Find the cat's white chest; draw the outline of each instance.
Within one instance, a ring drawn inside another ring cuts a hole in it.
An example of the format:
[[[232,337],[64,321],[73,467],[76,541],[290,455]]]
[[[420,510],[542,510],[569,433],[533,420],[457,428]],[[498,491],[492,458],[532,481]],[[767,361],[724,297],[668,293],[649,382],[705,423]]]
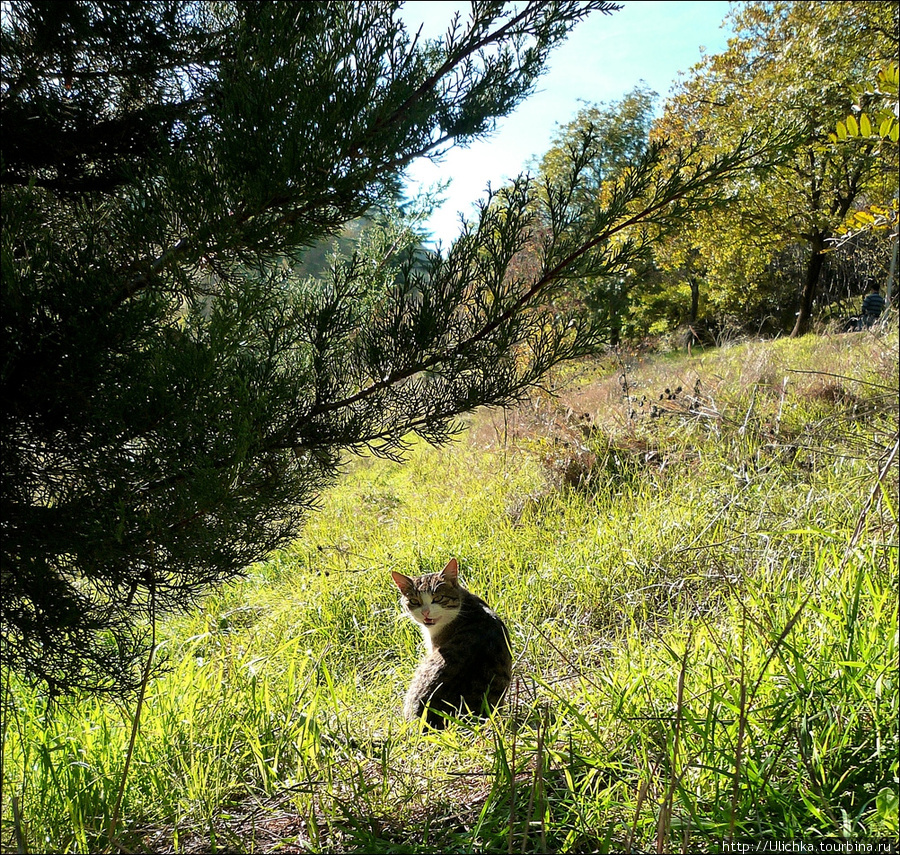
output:
[[[435,648],[435,640],[458,615],[459,609],[447,609],[438,604],[431,602],[431,598],[426,595],[423,598],[423,604],[420,608],[413,610],[411,615],[421,631],[427,652],[431,654]],[[426,613],[422,614],[425,608]]]
[[[446,622],[438,625],[427,625],[419,624],[419,628],[423,637],[426,649],[429,654],[433,652],[435,647],[434,640],[437,635],[446,625]]]

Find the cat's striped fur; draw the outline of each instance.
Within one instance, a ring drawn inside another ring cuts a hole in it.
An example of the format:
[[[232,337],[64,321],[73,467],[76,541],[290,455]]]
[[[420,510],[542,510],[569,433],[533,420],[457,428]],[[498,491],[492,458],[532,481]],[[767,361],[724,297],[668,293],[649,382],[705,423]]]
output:
[[[445,719],[440,713],[455,715],[468,711],[483,715],[498,704],[510,683],[512,663],[508,631],[502,621],[486,603],[458,583],[458,562],[452,558],[441,572],[413,578],[394,571],[391,576],[400,591],[404,608],[421,629],[428,654],[419,664],[405,698],[404,716],[412,721],[425,715],[426,722],[433,727],[444,727]]]

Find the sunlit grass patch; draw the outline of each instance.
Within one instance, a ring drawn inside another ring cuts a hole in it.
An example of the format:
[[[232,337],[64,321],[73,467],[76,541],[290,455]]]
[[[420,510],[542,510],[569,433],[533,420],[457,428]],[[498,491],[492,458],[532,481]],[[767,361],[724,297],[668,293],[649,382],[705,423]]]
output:
[[[648,848],[710,849],[727,839],[842,835],[868,839],[896,833],[897,751],[897,480],[889,461],[896,440],[897,400],[885,392],[895,375],[896,353],[882,338],[861,337],[751,345],[627,366],[627,394],[613,361],[554,400],[543,396],[507,416],[506,430],[497,429],[499,414],[480,414],[457,443],[437,449],[416,443],[405,466],[375,459],[351,460],[345,477],[327,493],[296,544],[251,569],[241,582],[211,593],[193,613],[158,626],[159,659],[169,669],[149,686],[118,828],[121,843],[154,851],[243,850],[396,852],[541,851],[578,852]],[[13,686],[4,713],[4,849],[15,848],[15,823],[6,794],[16,794],[24,839],[31,850],[92,851],[110,847],[107,836],[134,709],[89,700],[52,709],[22,686]],[[464,583],[501,613],[513,636],[516,675],[507,704],[491,721],[430,733],[400,719],[400,701],[421,650],[421,637],[399,610],[389,570],[411,573],[439,569],[451,555],[459,559]],[[566,454],[577,458],[578,477],[559,477]],[[638,394],[654,400],[657,415],[634,405]]]

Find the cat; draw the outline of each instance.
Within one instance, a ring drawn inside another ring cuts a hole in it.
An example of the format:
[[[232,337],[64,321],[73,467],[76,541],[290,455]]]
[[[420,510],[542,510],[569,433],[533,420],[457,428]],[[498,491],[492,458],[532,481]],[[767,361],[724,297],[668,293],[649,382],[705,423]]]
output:
[[[510,683],[512,663],[509,634],[503,622],[486,603],[459,584],[457,559],[451,559],[441,572],[412,578],[392,570],[392,578],[400,591],[402,603],[411,619],[418,624],[424,638],[427,654],[417,668],[405,698],[404,715],[407,720],[416,720],[425,715],[426,724],[441,729],[446,723],[445,715],[469,711],[483,716],[498,704]]]

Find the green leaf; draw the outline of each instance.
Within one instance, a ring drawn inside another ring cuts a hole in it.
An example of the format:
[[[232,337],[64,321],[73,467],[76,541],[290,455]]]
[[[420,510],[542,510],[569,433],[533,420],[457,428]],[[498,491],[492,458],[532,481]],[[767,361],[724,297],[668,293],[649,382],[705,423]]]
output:
[[[879,128],[879,136],[885,139],[889,138],[891,133],[892,128],[895,124],[893,118],[889,117],[883,120]]]
[[[898,827],[898,808],[900,808],[900,797],[897,792],[885,787],[879,791],[876,797],[876,808],[879,819],[892,831],[896,831]]]
[[[893,63],[881,71],[878,76],[879,82],[892,90],[896,90],[900,82],[900,65]]]
[[[859,126],[862,136],[867,137],[872,136],[872,128],[871,123],[868,117],[865,113],[862,113],[859,122]]]
[[[839,121],[836,126],[837,136],[842,141],[846,140],[848,135],[847,133],[847,129],[843,122]]]
[[[859,136],[859,126],[856,119],[851,115],[846,118],[845,122],[848,136],[857,137]]]

